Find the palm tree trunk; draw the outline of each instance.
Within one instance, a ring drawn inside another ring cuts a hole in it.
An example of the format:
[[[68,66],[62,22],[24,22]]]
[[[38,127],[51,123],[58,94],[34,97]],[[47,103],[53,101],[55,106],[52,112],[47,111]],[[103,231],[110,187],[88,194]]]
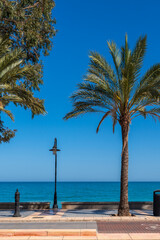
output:
[[[128,216],[130,215],[129,211],[128,194],[128,139],[129,125],[128,121],[123,121],[122,125],[121,123],[122,137],[122,143],[123,143],[121,159],[121,187],[120,198],[120,202],[118,211],[118,215],[121,216]]]

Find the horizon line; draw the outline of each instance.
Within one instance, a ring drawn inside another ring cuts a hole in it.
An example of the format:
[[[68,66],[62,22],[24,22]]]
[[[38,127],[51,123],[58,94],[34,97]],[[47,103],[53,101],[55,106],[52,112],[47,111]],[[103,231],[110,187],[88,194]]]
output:
[[[71,181],[57,181],[57,183],[87,183],[85,182],[90,183],[120,183],[120,181],[73,181],[69,180]],[[54,183],[54,181],[37,181],[39,180],[33,181],[32,181],[16,180],[18,181],[13,180],[15,181],[0,181],[0,183],[19,183],[17,182],[22,183],[34,183],[32,182],[37,183]],[[138,180],[134,181],[127,181],[130,182],[160,182],[160,180],[156,181],[157,180],[150,180],[152,181],[146,180]]]

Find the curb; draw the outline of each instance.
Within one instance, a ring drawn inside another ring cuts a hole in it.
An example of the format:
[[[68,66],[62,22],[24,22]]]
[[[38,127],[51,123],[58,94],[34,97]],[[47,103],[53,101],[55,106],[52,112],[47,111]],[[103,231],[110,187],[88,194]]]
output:
[[[23,229],[13,230],[8,229],[4,230],[0,230],[0,237],[11,237],[28,236],[54,236],[52,237],[57,236],[55,237],[75,236],[81,237],[86,236],[90,237],[94,236],[95,237],[97,236],[97,232],[96,229],[75,229],[77,230],[71,229],[59,229],[61,230],[54,229],[56,230],[47,229],[39,230],[35,229],[29,230],[31,229],[25,230],[27,229]]]
[[[54,218],[50,219],[44,218],[35,218],[37,219],[30,218],[32,219],[20,218],[15,219],[7,218],[0,218],[0,223],[44,223],[49,222],[47,223],[56,222],[85,222],[102,221],[110,221],[108,222],[116,221],[120,221],[118,222],[125,221],[160,221],[160,217],[75,217],[73,218]]]

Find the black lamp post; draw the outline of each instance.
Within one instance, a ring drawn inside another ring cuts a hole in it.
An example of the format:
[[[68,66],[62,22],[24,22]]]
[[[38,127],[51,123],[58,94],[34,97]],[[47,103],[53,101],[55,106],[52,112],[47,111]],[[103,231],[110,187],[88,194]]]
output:
[[[54,200],[53,209],[57,209],[58,208],[57,199],[57,192],[56,188],[57,180],[57,151],[60,151],[60,149],[57,149],[57,140],[55,137],[54,144],[53,148],[48,151],[52,151],[53,153],[54,156],[55,154],[55,187]]]

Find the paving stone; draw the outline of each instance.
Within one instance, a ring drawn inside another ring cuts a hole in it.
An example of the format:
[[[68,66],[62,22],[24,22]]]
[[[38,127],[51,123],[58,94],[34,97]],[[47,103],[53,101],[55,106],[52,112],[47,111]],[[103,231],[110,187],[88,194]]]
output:
[[[63,215],[61,216],[65,218],[66,217],[102,217],[109,216],[113,214],[117,214],[117,210],[93,210],[95,209],[91,210],[87,209],[88,210],[69,210],[65,211]]]
[[[14,211],[12,210],[0,210],[0,221],[4,220],[2,219],[17,221],[17,219],[32,220],[36,220],[34,221],[41,220],[52,220],[61,221],[61,219],[64,219],[69,221],[73,221],[77,218],[82,221],[83,220],[87,219],[88,220],[93,220],[95,217],[96,219],[101,218],[112,217],[113,214],[117,214],[117,210],[97,210],[93,209],[81,210],[67,210],[65,211],[61,209],[57,211],[49,210],[43,210],[33,211],[21,210],[21,216],[23,217],[17,218],[13,218]],[[153,211],[149,210],[131,210],[130,212],[140,218],[140,217],[144,218],[145,217],[153,217]]]
[[[130,234],[129,234],[131,238],[131,239],[136,240],[153,240],[151,239],[156,240],[160,240],[160,233],[146,233],[148,234],[144,233],[140,233],[138,234],[132,233]]]
[[[79,237],[73,237],[65,236],[64,235],[63,240],[97,240],[97,237],[91,236],[87,237],[85,236],[81,237],[83,236]]]
[[[7,237],[3,238],[5,237],[0,237],[0,240],[28,240],[31,238],[27,236],[22,236],[20,237]],[[38,240],[38,239],[37,238],[37,240]]]
[[[150,222],[148,221],[144,222],[132,221],[132,222],[127,221],[117,222],[104,222],[100,221],[98,222],[97,223],[98,233],[135,233],[160,233],[160,222],[158,221]]]
[[[56,236],[52,237],[54,236],[41,237],[33,236],[34,237],[30,237],[29,240],[63,240],[63,237]],[[18,239],[17,238],[17,240],[18,240]]]
[[[30,237],[29,240],[63,240],[63,237],[55,236],[56,237],[50,236],[44,237],[40,237],[32,236],[34,237]],[[11,238],[11,240],[12,240],[12,239]],[[17,240],[18,240],[18,239],[17,238]]]
[[[98,240],[131,240],[132,239],[129,234],[98,234]]]
[[[13,217],[14,211],[15,210],[0,210],[0,218],[4,218]],[[33,211],[21,210],[21,212],[20,213],[22,218],[29,216],[35,212]]]

